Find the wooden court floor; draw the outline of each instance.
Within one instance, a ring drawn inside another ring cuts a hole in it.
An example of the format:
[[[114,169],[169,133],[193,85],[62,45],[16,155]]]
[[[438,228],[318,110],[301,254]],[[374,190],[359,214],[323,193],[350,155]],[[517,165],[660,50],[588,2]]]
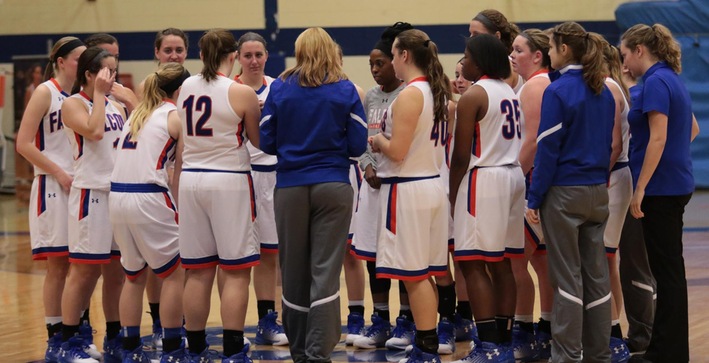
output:
[[[30,250],[27,216],[27,207],[20,205],[14,196],[0,195],[0,363],[25,363],[43,360],[46,336],[44,324],[41,293],[45,265],[41,262],[32,262]],[[709,362],[709,311],[706,307],[709,300],[709,192],[696,192],[685,213],[684,249],[689,290],[690,336],[690,351],[692,362]],[[398,361],[403,355],[385,349],[373,350],[356,350],[341,343],[337,347],[333,356],[333,362],[377,362]],[[251,358],[258,362],[281,361],[290,361],[288,349],[280,347],[253,346]],[[101,310],[101,296],[99,292],[92,297],[91,323],[97,331],[95,339],[100,350],[104,332],[104,322]],[[211,345],[219,346],[219,303],[215,290],[208,325]],[[251,289],[247,320],[246,336],[254,338],[257,320],[255,297]],[[462,358],[467,352],[467,343],[458,343],[456,354],[442,357],[445,362]],[[150,334],[150,315],[145,314],[142,327],[143,335]],[[391,311],[398,311],[396,284],[393,284]],[[346,322],[347,311],[345,293],[342,300],[342,322]],[[370,295],[366,292],[366,315],[372,312]],[[627,328],[626,322],[622,320],[623,331]],[[340,281],[344,287],[344,275]],[[145,302],[145,311],[149,310]]]

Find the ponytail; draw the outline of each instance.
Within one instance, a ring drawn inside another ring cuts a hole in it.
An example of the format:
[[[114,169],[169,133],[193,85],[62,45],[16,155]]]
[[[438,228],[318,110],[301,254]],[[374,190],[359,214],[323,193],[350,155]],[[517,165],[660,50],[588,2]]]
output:
[[[433,96],[434,122],[447,121],[448,115],[448,101],[451,97],[450,80],[444,72],[443,67],[438,57],[438,49],[436,44],[422,30],[412,29],[403,32],[396,36],[397,42],[397,47],[400,51],[407,50],[412,56],[414,64],[423,71],[430,85]]]
[[[147,76],[144,85],[143,98],[130,116],[130,132],[134,142],[143,127],[148,118],[162,103],[164,98],[171,98],[184,81],[191,74],[178,63],[167,63],[160,66],[157,72],[152,73]]]
[[[583,65],[583,77],[586,84],[593,90],[595,94],[600,94],[605,86],[604,61],[603,61],[601,37],[587,32],[582,26],[575,22],[565,22],[554,27],[552,31],[552,39],[557,47],[565,43],[571,52],[571,61]]]
[[[607,65],[606,68],[609,77],[618,83],[627,101],[630,98],[628,88],[623,79],[622,74],[622,62],[620,59],[620,54],[619,49],[612,45],[599,35],[594,33],[593,33],[601,39],[604,62]]]
[[[234,53],[237,49],[237,43],[232,33],[225,29],[212,29],[205,32],[199,41],[199,46],[203,63],[202,74],[203,78],[208,82],[217,79],[218,74],[218,70],[222,62],[229,54]]]

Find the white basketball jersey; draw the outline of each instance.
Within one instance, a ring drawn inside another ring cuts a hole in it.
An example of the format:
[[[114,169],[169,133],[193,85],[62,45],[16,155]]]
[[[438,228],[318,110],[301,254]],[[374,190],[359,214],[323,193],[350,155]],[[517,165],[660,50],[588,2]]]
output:
[[[520,119],[519,119],[522,136],[524,137],[526,121],[526,118],[522,109],[521,104],[521,100],[520,103],[520,109],[519,107],[520,115]],[[548,76],[548,72],[544,71],[546,72],[533,74],[527,82],[531,81],[532,79],[540,77],[549,78]],[[524,88],[527,83],[524,84],[516,93],[519,97],[522,93]]]
[[[40,122],[37,132],[34,139],[35,146],[39,149],[41,153],[70,175],[73,175],[72,158],[72,152],[71,145],[66,135],[62,130],[64,126],[62,122],[61,109],[64,99],[70,95],[64,91],[56,80],[53,78],[39,85],[48,88],[50,92],[51,102],[49,109]],[[47,174],[47,172],[36,166],[34,168],[34,175],[40,175]]]
[[[182,122],[182,137],[184,138],[183,169],[190,169],[220,171],[250,171],[250,158],[245,145],[247,140],[243,121],[235,112],[231,106],[228,95],[229,88],[235,81],[219,74],[216,79],[208,82],[199,74],[189,78],[183,83],[177,103],[177,109]]]
[[[511,87],[503,81],[484,78],[475,83],[472,87],[478,86],[483,88],[488,96],[488,109],[486,115],[475,124],[471,157],[469,165],[469,169],[476,167],[501,166],[506,165],[519,165],[518,157],[521,144],[521,131],[519,101]]]
[[[65,129],[69,136],[73,151],[74,159],[73,165],[75,174],[72,186],[77,188],[106,190],[110,190],[110,180],[115,160],[116,148],[124,123],[123,114],[105,97],[102,101],[106,102],[105,111],[105,122],[104,135],[101,140],[89,140],[67,127]],[[93,100],[82,91],[71,96],[82,101],[91,113],[93,108]]]
[[[111,182],[125,183],[156,184],[168,188],[168,178],[166,166],[173,162],[176,148],[177,141],[170,136],[168,130],[168,114],[176,109],[176,105],[167,99],[150,115],[136,137],[132,137],[130,130],[131,117],[126,123],[118,143],[117,157],[111,178]]]
[[[275,165],[277,162],[277,157],[274,155],[269,155],[254,146],[249,140],[246,145],[250,155],[252,165]],[[262,86],[259,90],[255,91],[260,102],[265,102],[270,90],[270,86],[274,79],[268,76],[264,76]],[[236,82],[241,83],[238,76],[235,79]]]
[[[382,155],[378,160],[377,174],[380,178],[393,177],[426,177],[439,175],[440,169],[444,156],[444,149],[447,138],[444,121],[434,122],[433,96],[429,83],[422,77],[411,81],[406,87],[417,87],[423,93],[423,108],[417,123],[409,150],[402,162],[396,162]],[[382,132],[389,140],[392,136],[391,132],[393,124],[393,118],[397,117],[392,112],[392,107],[398,100],[394,100],[382,117]]]
[[[622,145],[622,149],[620,154],[616,162],[629,162],[628,154],[630,135],[629,125],[628,121],[629,105],[628,101],[622,88],[620,84],[613,79],[609,77],[605,79],[617,86],[623,96],[623,109],[621,112],[621,123]]]

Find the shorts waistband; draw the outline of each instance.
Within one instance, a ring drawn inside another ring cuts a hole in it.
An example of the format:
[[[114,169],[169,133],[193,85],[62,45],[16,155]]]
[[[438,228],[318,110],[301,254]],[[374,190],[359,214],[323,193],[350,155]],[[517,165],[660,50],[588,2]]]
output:
[[[194,172],[215,173],[222,173],[241,174],[250,174],[250,171],[242,171],[224,170],[206,169],[192,168],[188,168],[186,169],[182,169],[183,172]]]
[[[630,164],[627,162],[616,162],[611,170],[611,171],[615,171],[626,167]]]
[[[168,189],[162,186],[156,184],[148,183],[117,183],[111,182],[110,192],[129,193],[155,193],[168,192]]]
[[[262,172],[275,172],[276,170],[276,164],[270,165],[258,165],[252,164],[251,167],[253,171]]]
[[[349,163],[352,165],[359,165],[359,161],[357,160],[349,159]]]
[[[439,178],[441,176],[437,175],[433,175],[435,176],[412,177],[394,177],[382,178],[380,179],[382,184],[396,184],[417,181],[431,179]]]

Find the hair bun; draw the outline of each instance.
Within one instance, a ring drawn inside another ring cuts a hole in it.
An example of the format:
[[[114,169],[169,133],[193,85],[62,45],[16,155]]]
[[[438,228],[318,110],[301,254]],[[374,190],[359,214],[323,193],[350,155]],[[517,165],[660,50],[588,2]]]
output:
[[[389,40],[393,41],[396,37],[398,35],[404,31],[414,29],[414,28],[410,23],[404,22],[396,22],[395,24],[385,29],[381,36],[381,40]]]

